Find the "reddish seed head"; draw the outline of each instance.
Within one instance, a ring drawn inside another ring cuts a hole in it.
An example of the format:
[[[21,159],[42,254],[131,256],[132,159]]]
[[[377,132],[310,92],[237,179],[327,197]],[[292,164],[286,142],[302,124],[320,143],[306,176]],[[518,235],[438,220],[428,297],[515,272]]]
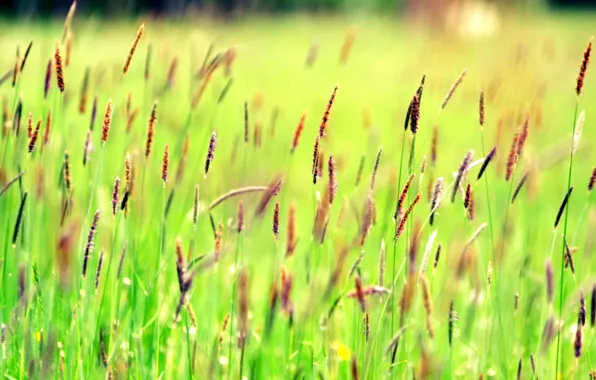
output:
[[[299,142],[300,137],[303,130],[307,114],[308,113],[304,112],[301,117],[298,124],[293,137],[291,149],[291,153],[293,153],[297,147]]]
[[[65,88],[65,84],[63,72],[63,68],[62,59],[60,53],[60,51],[57,44],[56,44],[54,56],[54,59],[56,75],[57,86],[60,91],[64,92]]]
[[[330,111],[335,99],[336,93],[338,89],[338,85],[336,85],[333,91],[329,100],[323,116],[319,131],[319,136],[324,138],[325,134],[325,129],[326,129],[330,114]]]
[[[576,95],[579,96],[582,92],[582,90],[584,83],[586,71],[589,63],[591,54],[593,37],[591,37],[586,48],[584,52],[583,59],[580,67],[580,71],[576,83]]]
[[[182,243],[180,239],[176,239],[176,254],[177,258],[176,262],[177,276],[180,291],[183,292],[186,273],[187,267],[183,254]]]
[[[40,119],[37,123],[35,130],[33,131],[29,140],[28,148],[28,152],[30,153],[34,150],[37,139],[38,139],[39,131],[41,125],[41,121]]]
[[[355,283],[356,297],[359,303],[361,309],[364,314],[366,311],[366,301],[365,296],[363,290],[362,282],[360,276],[357,275],[355,278]]]
[[[437,158],[438,135],[438,126],[435,125],[434,129],[433,130],[433,134],[431,142],[431,146],[430,163],[433,168],[436,164]]]
[[[169,148],[168,144],[166,144],[164,150],[163,158],[162,163],[162,172],[161,177],[163,181],[164,186],[165,188],[165,185],[168,181],[168,175],[169,155]]]
[[[155,131],[155,125],[157,118],[157,101],[155,101],[153,106],[151,112],[148,123],[146,142],[146,146],[145,157],[149,157],[151,150],[154,135]]]
[[[279,201],[276,201],[273,217],[273,232],[276,240],[279,234],[279,218],[280,206]]]
[[[479,99],[479,122],[480,126],[484,126],[485,120],[485,108],[484,91],[485,90],[481,89]]]
[[[421,195],[422,194],[418,193],[415,198],[414,200],[402,218],[401,218],[396,231],[396,235],[395,238],[397,239],[403,232],[404,231],[406,222],[409,216],[412,212],[416,204],[420,201]]]
[[[286,250],[286,256],[290,256],[293,254],[296,244],[296,223],[295,219],[296,209],[296,205],[293,201],[290,206],[288,220],[288,234]]]
[[[403,214],[403,206],[414,177],[413,173],[408,179],[401,192],[397,203],[393,218],[396,222],[399,222]]]
[[[112,99],[109,99],[107,103],[106,108],[104,115],[104,119],[102,129],[102,134],[101,139],[104,143],[108,141],[108,136],[112,120]]]
[[[457,176],[454,183],[453,190],[451,196],[451,202],[454,202],[458,191],[462,182],[467,174],[468,170],[473,158],[473,151],[469,150],[464,157],[460,166],[458,170]]]
[[[330,155],[329,158],[328,164],[329,184],[328,182],[329,190],[329,204],[332,204],[336,193],[337,187],[335,168],[335,163],[333,159],[333,155]]]

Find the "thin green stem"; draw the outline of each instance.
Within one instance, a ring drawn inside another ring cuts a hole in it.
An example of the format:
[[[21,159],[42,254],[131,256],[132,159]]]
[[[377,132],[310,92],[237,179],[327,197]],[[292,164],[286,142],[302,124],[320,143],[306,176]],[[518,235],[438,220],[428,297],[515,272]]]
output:
[[[562,318],[563,297],[564,279],[564,266],[565,245],[567,234],[568,218],[570,205],[568,204],[565,210],[564,224],[561,259],[560,273],[559,296],[559,318]],[[573,138],[575,133],[579,103],[579,95],[576,99],[572,129],[569,159],[567,186],[567,193],[570,189],[571,185],[573,162]],[[557,334],[557,339],[555,377],[559,376],[560,345],[561,329],[558,329]]]

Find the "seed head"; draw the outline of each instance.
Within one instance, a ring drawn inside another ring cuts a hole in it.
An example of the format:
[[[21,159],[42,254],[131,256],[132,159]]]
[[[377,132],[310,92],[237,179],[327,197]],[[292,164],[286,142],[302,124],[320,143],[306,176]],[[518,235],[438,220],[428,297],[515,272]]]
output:
[[[94,239],[97,229],[98,222],[99,218],[99,208],[95,213],[87,238],[87,240],[84,251],[82,277],[85,278],[87,267],[89,256],[93,249],[94,245]]]
[[[206,178],[206,176],[209,170],[210,165],[214,158],[217,140],[215,131],[213,131],[209,142],[208,151],[206,159],[205,166],[204,174]]]
[[[118,208],[119,200],[120,181],[120,177],[116,177],[113,188],[112,199],[112,208],[113,216],[115,216]]]
[[[166,144],[164,150],[163,158],[162,163],[162,172],[161,177],[163,182],[164,188],[168,180],[168,175],[169,155],[169,148],[168,144]]]
[[[583,59],[580,67],[580,71],[576,81],[576,87],[575,91],[577,96],[581,95],[584,83],[586,71],[589,63],[592,49],[592,44],[593,38],[592,36],[589,40],[583,55]]]
[[[63,70],[62,57],[61,59],[60,51],[57,44],[56,44],[54,56],[54,60],[56,75],[57,86],[60,91],[64,92],[65,88],[65,84]]]
[[[483,88],[480,92],[479,101],[479,122],[480,126],[484,126],[485,120],[485,103],[484,96],[484,92]]]
[[[296,128],[294,134],[291,147],[291,153],[293,153],[297,147],[299,142],[299,140],[303,130],[307,114],[305,111],[302,115]]]
[[[33,149],[34,150],[37,139],[38,139],[39,131],[41,124],[41,118],[37,123],[35,130],[33,131],[29,140],[28,149],[28,153],[32,153]]]
[[[129,68],[132,58],[137,48],[139,42],[143,34],[144,30],[144,24],[141,24],[137,31],[136,37],[132,45],[124,65],[122,75],[124,76],[127,72]]]
[[[336,93],[338,89],[338,85],[336,85],[332,93],[325,110],[320,127],[319,131],[319,135],[321,138],[325,136],[325,129],[326,129],[330,114],[331,108],[333,105],[335,99]]]
[[[589,180],[588,186],[588,190],[589,192],[593,190],[596,183],[596,166],[593,170]]]
[[[332,204],[337,190],[337,186],[335,168],[335,163],[333,159],[333,155],[329,155],[328,167],[329,181],[328,185],[329,189],[328,188],[329,194],[329,204]]]
[[[376,177],[377,172],[379,167],[381,155],[382,153],[382,147],[380,147],[376,157],[375,162],[373,169],[372,176],[371,174],[370,190],[372,191],[374,188]]]
[[[414,95],[410,105],[410,128],[411,132],[415,135],[418,129],[419,122],[420,116],[420,100],[418,96],[419,95]]]
[[[297,241],[296,240],[296,222],[295,218],[296,210],[296,206],[295,202],[292,202],[289,209],[288,224],[288,233],[286,251],[286,258],[292,255],[296,246]]]
[[[444,180],[441,176],[437,180],[434,186],[431,199],[431,211],[429,221],[430,225],[432,226],[434,222],[435,214],[436,210],[439,208],[443,194]]]
[[[460,75],[457,79],[451,86],[443,101],[441,105],[441,110],[443,110],[446,106],[456,90],[463,81],[467,73],[467,67]]]
[[[71,194],[72,188],[72,182],[70,168],[68,151],[65,151],[64,156],[64,181],[66,188],[67,193]]]
[[[105,144],[107,141],[110,128],[112,120],[112,99],[109,99],[106,105],[106,106],[102,128],[102,134],[101,139]]]
[[[46,99],[49,91],[51,81],[52,71],[52,61],[53,60],[49,59],[48,62],[45,75],[44,84],[44,99]]]
[[[279,218],[280,206],[279,201],[276,201],[273,217],[273,226],[272,230],[274,235],[274,239],[275,237],[276,241],[279,234]]]
[[[316,184],[318,178],[320,174],[318,170],[319,151],[320,137],[318,134],[317,137],[315,141],[313,152],[313,161],[312,170],[313,180],[313,184]]]
[[[464,157],[460,166],[458,170],[457,176],[454,183],[453,190],[451,196],[451,202],[454,202],[461,183],[464,179],[467,173],[473,158],[473,151],[469,150]]]
[[[151,151],[153,139],[155,131],[155,126],[157,118],[157,100],[153,105],[149,119],[148,124],[147,132],[146,143],[145,157],[149,157]]]

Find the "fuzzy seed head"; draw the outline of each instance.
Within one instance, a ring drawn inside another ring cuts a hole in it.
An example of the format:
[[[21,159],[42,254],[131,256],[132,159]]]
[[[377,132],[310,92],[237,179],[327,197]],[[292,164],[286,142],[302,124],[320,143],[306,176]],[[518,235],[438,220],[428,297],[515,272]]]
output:
[[[106,105],[106,106],[102,128],[102,133],[101,140],[105,143],[107,142],[110,128],[112,120],[112,99],[109,99]]]

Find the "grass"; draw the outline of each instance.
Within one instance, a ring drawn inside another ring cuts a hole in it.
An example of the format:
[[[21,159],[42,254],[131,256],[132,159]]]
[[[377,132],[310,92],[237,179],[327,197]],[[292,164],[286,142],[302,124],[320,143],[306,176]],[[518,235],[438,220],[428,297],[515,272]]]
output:
[[[577,359],[574,350],[581,290],[589,306],[595,279],[592,275],[596,210],[586,187],[595,163],[592,149],[596,134],[589,107],[596,99],[596,82],[589,66],[581,97],[573,91],[586,40],[593,34],[593,16],[536,14],[531,22],[511,16],[497,35],[486,39],[462,38],[429,31],[402,20],[368,16],[334,17],[285,16],[278,19],[257,18],[235,22],[143,20],[146,29],[126,75],[121,72],[139,23],[131,21],[106,22],[74,16],[70,65],[63,70],[67,89],[61,95],[53,75],[47,99],[43,93],[45,67],[63,33],[61,22],[1,23],[3,52],[34,45],[14,89],[9,80],[0,85],[4,114],[0,158],[0,189],[25,170],[0,196],[1,374],[9,378],[42,377],[193,378],[287,378],[291,377],[360,378],[479,377],[514,378],[521,358],[522,378],[532,378],[530,355],[536,360],[536,378],[587,377],[592,368],[594,329],[588,323],[583,329],[582,353]],[[450,203],[454,177],[468,149],[478,161],[495,145],[498,153],[478,182],[479,161],[460,183],[472,185],[476,217],[471,221],[459,195]],[[504,180],[511,138],[529,114],[529,136],[511,181]],[[411,173],[415,175],[403,206],[405,212],[418,193],[422,195],[396,241],[393,215],[398,196]],[[333,86],[339,85],[320,146],[323,168],[320,179],[313,186],[313,147]],[[134,191],[129,194],[127,208],[112,216],[112,187],[117,176],[122,179],[119,198],[129,189],[124,169],[127,155],[133,163]],[[425,73],[417,136],[403,130],[405,112]],[[588,110],[578,151],[571,157],[570,113]],[[197,69],[232,46],[235,56],[227,74],[225,61],[208,76],[196,76]],[[101,213],[85,278],[81,278],[83,251],[95,209]],[[422,289],[417,280],[429,238],[426,274],[433,311],[428,322]],[[444,197],[430,226],[430,185],[444,177]],[[43,123],[34,151],[29,155],[26,123],[29,112]],[[186,291],[178,320],[173,320],[182,293],[177,274],[176,249],[183,250]],[[563,233],[574,252],[575,275],[554,252],[555,244],[563,244]],[[357,276],[364,286],[382,286],[380,295],[367,295],[364,303],[346,294],[354,289]],[[98,96],[98,108],[86,166],[83,157],[93,97]],[[338,188],[332,205],[327,206],[328,160],[332,154]],[[290,204],[295,203],[296,248],[286,257]],[[147,124],[154,100],[159,101],[151,152],[146,158]],[[254,211],[277,176],[285,182],[260,215]],[[430,159],[432,130],[438,126],[437,162],[420,173],[423,156]],[[574,188],[558,231],[553,233],[553,220],[570,185]],[[114,99],[108,142],[100,141],[107,99]],[[555,292],[553,304],[547,303],[545,265],[552,260]],[[465,67],[469,71],[443,110],[439,111],[448,89]],[[218,139],[208,175],[204,175],[209,140],[214,130]],[[78,112],[86,68],[90,70],[86,111]],[[486,123],[481,129],[478,120],[478,94],[485,89]],[[67,149],[73,190],[67,192],[62,171]],[[130,133],[126,133],[128,96],[137,112]],[[11,128],[19,100],[23,103],[19,137]],[[168,182],[162,181],[162,157],[165,144],[169,147]],[[381,241],[385,241],[384,283],[378,284]],[[42,148],[46,117],[51,110],[53,121],[48,144]],[[292,154],[294,131],[305,112],[304,129]],[[346,35],[354,42],[343,65],[339,62]],[[275,201],[280,203],[278,238],[272,233]],[[314,39],[319,52],[311,67],[304,65]],[[369,185],[379,147],[383,148],[373,190]],[[528,178],[513,204],[510,194],[527,172]],[[238,233],[238,202],[243,201],[244,229]],[[293,279],[289,295],[280,282],[281,272]],[[102,248],[104,265],[95,290],[95,273]],[[0,59],[0,68],[15,67],[11,53]],[[362,228],[370,214],[372,225],[361,246]],[[193,222],[195,186],[199,195],[196,229]],[[542,333],[550,317],[556,321],[550,337]],[[437,244],[443,245],[436,270],[432,265]],[[202,87],[205,91],[194,109],[190,101]],[[219,203],[209,206],[222,195],[248,185]],[[145,79],[145,59],[151,46],[149,78]],[[248,139],[245,143],[245,101],[248,109]],[[354,186],[363,155],[364,165],[359,184]],[[126,249],[120,277],[118,269],[122,249]],[[397,333],[398,345],[385,350]],[[237,341],[247,324],[244,345]],[[492,266],[492,282],[488,281],[489,260]],[[361,256],[351,276],[349,267]],[[177,59],[174,75],[170,75],[173,59]]]

